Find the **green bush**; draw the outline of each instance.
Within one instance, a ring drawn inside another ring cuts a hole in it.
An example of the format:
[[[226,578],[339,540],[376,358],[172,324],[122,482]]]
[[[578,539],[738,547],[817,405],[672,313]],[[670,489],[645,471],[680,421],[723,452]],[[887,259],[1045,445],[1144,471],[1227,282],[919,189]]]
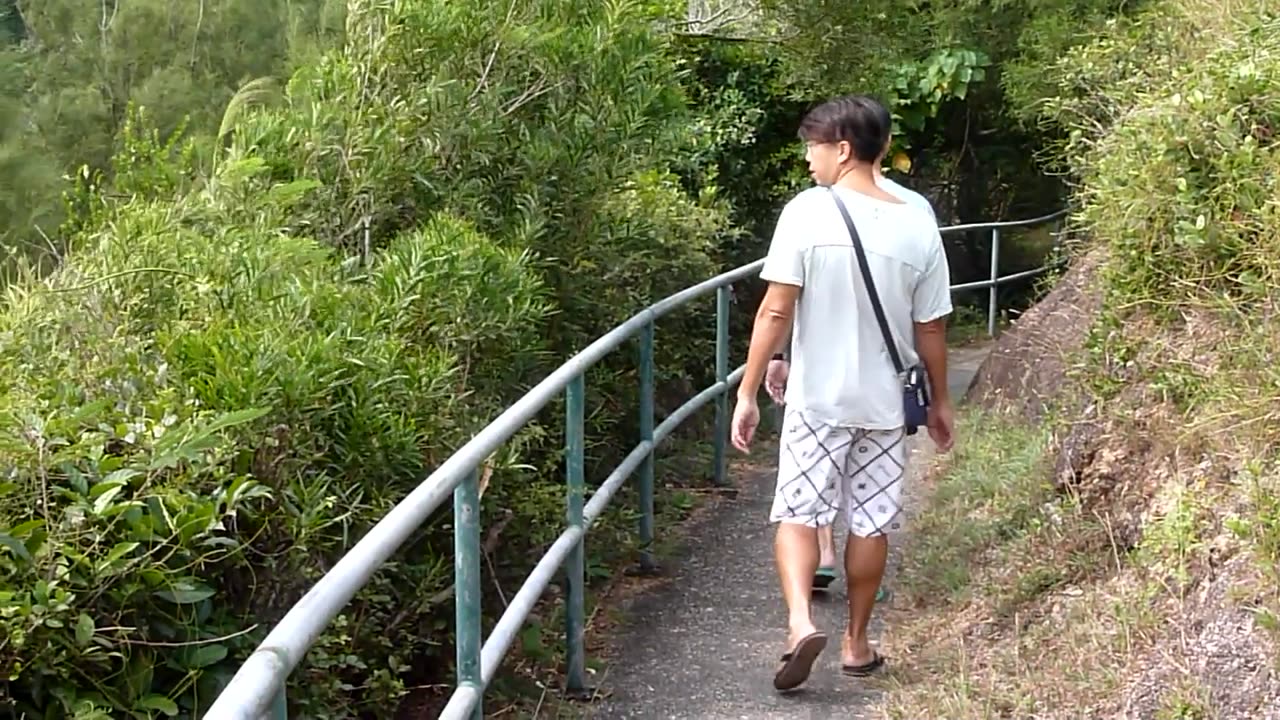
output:
[[[260,630],[228,643],[209,641],[269,620],[345,548],[497,406],[496,385],[471,382],[468,362],[531,353],[541,345],[537,322],[547,311],[544,289],[523,254],[498,247],[463,221],[440,215],[394,239],[367,269],[353,273],[329,247],[279,231],[292,187],[231,211],[209,195],[194,195],[176,203],[137,201],[112,212],[110,221],[48,281],[10,292],[8,312],[0,316],[5,418],[0,456],[7,478],[0,504],[5,552],[0,554],[5,632],[0,658],[10,679],[8,694],[30,713],[56,699],[69,711],[88,700],[115,711],[164,710],[174,699],[191,711],[210,700],[230,648],[240,654]],[[393,565],[348,617],[388,617],[448,584],[449,567],[435,555],[422,564]],[[387,623],[352,631],[342,657],[391,657],[370,679],[393,691],[396,671],[424,648],[430,637],[412,632],[393,635]],[[350,663],[344,660],[307,696],[332,703]],[[492,378],[494,359],[470,368]],[[380,697],[355,695],[349,700],[357,708]],[[254,223],[236,222],[235,215],[254,215]]]
[[[1123,313],[1137,309],[1177,317],[1177,305],[1186,304],[1244,314],[1271,295],[1280,277],[1274,226],[1279,158],[1272,130],[1280,121],[1276,90],[1280,74],[1280,35],[1272,18],[1280,8],[1275,2],[1246,2],[1221,5],[1191,1],[1161,4],[1127,21],[1109,23],[1097,39],[1065,55],[1052,69],[1056,92],[1040,108],[1043,119],[1063,132],[1060,156],[1078,177],[1079,223],[1109,245],[1108,284],[1112,308]]]
[[[1275,176],[1280,159],[1270,135],[1280,121],[1276,90],[1280,75],[1280,33],[1262,27],[1228,38],[1194,62],[1141,62],[1148,67],[1172,66],[1167,76],[1139,87],[1126,79],[1119,92],[1133,94],[1130,108],[1106,136],[1090,144],[1083,220],[1102,237],[1110,238],[1114,251],[1114,287],[1131,299],[1162,303],[1220,298],[1257,301],[1269,295],[1280,279],[1274,228],[1277,217],[1272,199],[1280,189]]]
[[[11,287],[0,321],[0,589],[2,693],[14,710],[49,717],[196,716],[280,614],[422,478],[540,376],[636,309],[713,273],[728,215],[713,186],[692,195],[672,171],[692,127],[673,60],[645,4],[533,2],[505,17],[477,3],[350,2],[346,47],[295,73],[276,100],[253,83],[230,102],[212,172],[203,172],[207,138],[179,141],[155,130],[148,112],[128,114],[109,182],[88,171],[72,196],[71,249],[56,273]],[[438,681],[449,671],[451,544],[447,513],[440,513],[356,598],[295,673],[290,696],[293,712],[310,717],[390,716],[410,674]],[[510,510],[521,519],[506,528],[497,571],[521,573],[564,521],[558,406],[493,458],[484,502],[486,523]],[[635,420],[633,356],[623,350],[592,371],[590,429],[594,479],[631,448]],[[713,316],[706,305],[665,318],[658,332],[662,410],[681,401],[710,375]]]
[[[708,277],[715,272],[718,243],[731,231],[725,200],[704,182],[695,195],[672,174],[698,140],[668,38],[654,31],[655,10],[641,3],[539,2],[503,15],[470,3],[390,3],[369,1],[350,11],[348,35],[374,41],[350,43],[345,53],[298,72],[287,85],[283,109],[248,115],[238,125],[227,158],[260,157],[273,183],[316,178],[323,188],[304,202],[290,222],[349,252],[377,251],[380,239],[414,222],[419,213],[442,207],[476,222],[477,227],[506,245],[529,251],[553,296],[556,311],[545,327],[546,346],[555,352],[508,368],[502,379],[510,400],[538,377],[648,303]],[[682,396],[709,378],[714,316],[703,309],[679,314],[662,325],[681,341],[657,346],[663,396]],[[589,435],[601,439],[613,431],[634,438],[634,358],[626,351],[610,357],[589,376],[593,405],[605,406],[591,415]],[[592,445],[593,461],[602,465],[622,458],[618,442]]]
[[[339,47],[345,3],[332,0],[209,0],[180,6],[160,0],[133,0],[88,11],[79,0],[0,0],[0,247],[30,257],[49,254],[51,244],[61,240],[56,229],[64,218],[59,195],[69,187],[63,176],[85,163],[98,172],[107,170],[131,103],[148,107],[153,123],[166,134],[186,126],[202,139],[201,156],[206,157],[221,111],[240,83],[253,77],[287,72],[316,54],[316,49]],[[9,26],[18,31],[11,39]]]

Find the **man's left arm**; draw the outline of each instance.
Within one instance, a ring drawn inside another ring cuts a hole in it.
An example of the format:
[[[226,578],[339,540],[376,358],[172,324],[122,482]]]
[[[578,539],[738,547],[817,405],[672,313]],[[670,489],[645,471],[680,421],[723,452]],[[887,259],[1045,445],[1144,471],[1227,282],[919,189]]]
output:
[[[915,342],[917,355],[924,366],[929,383],[929,393],[934,406],[948,406],[952,404],[947,373],[946,316],[942,316],[927,322],[915,324]]]
[[[929,432],[939,450],[945,452],[952,446],[954,433],[954,412],[947,374],[946,316],[952,312],[949,266],[940,235],[936,234],[928,265],[915,290],[912,300],[912,318],[915,324],[916,349],[928,377],[933,402],[929,411]]]

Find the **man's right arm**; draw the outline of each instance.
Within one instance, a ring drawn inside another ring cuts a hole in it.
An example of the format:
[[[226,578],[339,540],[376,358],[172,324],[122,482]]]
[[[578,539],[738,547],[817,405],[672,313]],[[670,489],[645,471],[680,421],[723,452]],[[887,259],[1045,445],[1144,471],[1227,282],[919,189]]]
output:
[[[915,338],[916,350],[929,378],[929,392],[933,403],[943,405],[951,405],[947,372],[946,316],[926,322],[915,324]]]
[[[786,204],[781,212],[760,276],[767,281],[803,285],[803,256],[799,236],[803,234],[801,212],[797,208],[798,196]],[[770,358],[770,364],[781,361],[790,363],[794,329],[794,317],[790,317],[781,346]]]

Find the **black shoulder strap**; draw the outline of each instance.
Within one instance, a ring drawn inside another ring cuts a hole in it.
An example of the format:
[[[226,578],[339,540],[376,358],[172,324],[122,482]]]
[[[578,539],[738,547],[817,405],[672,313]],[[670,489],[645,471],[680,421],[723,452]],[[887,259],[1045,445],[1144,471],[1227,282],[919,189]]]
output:
[[[833,188],[827,187],[838,208],[848,229],[871,304],[895,369],[900,375],[905,371],[881,304],[869,267],[863,246],[853,221],[844,204]]]

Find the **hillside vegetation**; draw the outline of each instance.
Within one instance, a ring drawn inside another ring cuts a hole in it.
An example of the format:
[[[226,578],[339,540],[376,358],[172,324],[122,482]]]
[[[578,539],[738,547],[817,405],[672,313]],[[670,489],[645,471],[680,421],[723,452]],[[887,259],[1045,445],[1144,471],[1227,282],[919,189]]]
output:
[[[715,243],[729,226],[714,198],[689,195],[671,171],[688,149],[688,119],[670,56],[645,7],[581,2],[534,3],[505,17],[479,4],[369,2],[348,3],[344,46],[301,68],[281,87],[253,82],[230,102],[207,175],[198,174],[200,143],[160,133],[143,105],[128,113],[110,175],[90,173],[73,196],[74,222],[57,272],[11,286],[0,319],[0,461],[5,470],[0,506],[0,652],[5,702],[42,716],[108,717],[199,712],[273,620],[421,479],[542,373],[644,304],[713,274]],[[387,716],[413,677],[440,678],[447,671],[451,533],[447,513],[422,531],[344,614],[295,681],[294,711],[312,717]],[[557,434],[535,424],[491,464],[485,499],[487,526],[514,514],[495,567],[520,566],[557,533],[563,517]],[[593,460],[615,456],[631,436],[612,427],[635,413],[626,354],[591,373]],[[704,376],[714,324],[679,313],[664,324],[659,356],[663,396],[678,394]]]
[[[179,130],[216,128],[226,105],[244,80],[265,76],[283,76],[341,40],[345,3],[332,0],[210,0],[192,3],[172,3],[161,0],[125,0],[95,5],[71,0],[0,0],[0,248],[52,262],[63,241],[57,226],[69,218],[60,197],[83,164],[98,171],[106,168],[116,150],[130,103],[146,106],[153,124],[165,135]],[[194,149],[192,165],[207,165],[213,150],[212,133],[203,134]],[[11,278],[12,264],[0,262],[0,286]]]
[[[969,440],[939,470],[906,579],[916,610],[899,619],[908,626],[892,644],[910,663],[888,703],[891,717],[988,717],[1280,718],[1280,374],[1278,200],[1280,196],[1280,2],[1164,0],[1129,18],[1100,23],[1093,38],[1046,68],[1047,97],[1027,98],[1022,117],[1061,129],[1062,141],[1045,156],[1076,179],[1078,267],[1000,343],[974,391],[981,406],[968,416]]]

